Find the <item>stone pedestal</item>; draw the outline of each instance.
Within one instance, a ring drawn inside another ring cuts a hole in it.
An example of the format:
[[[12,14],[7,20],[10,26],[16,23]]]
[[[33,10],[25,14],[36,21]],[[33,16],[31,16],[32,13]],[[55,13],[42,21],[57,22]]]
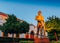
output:
[[[49,39],[47,38],[37,38],[37,36],[34,40],[34,43],[49,43]]]

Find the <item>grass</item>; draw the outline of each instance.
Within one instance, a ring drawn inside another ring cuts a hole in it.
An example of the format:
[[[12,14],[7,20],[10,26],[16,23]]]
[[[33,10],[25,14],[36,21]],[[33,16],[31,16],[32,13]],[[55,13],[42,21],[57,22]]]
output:
[[[20,41],[20,43],[34,43],[34,41]]]
[[[52,41],[49,43],[60,43],[60,39],[59,41]]]
[[[34,41],[20,41],[20,43],[34,43]],[[60,39],[59,41],[53,41],[55,40],[49,42],[52,43],[60,43]]]

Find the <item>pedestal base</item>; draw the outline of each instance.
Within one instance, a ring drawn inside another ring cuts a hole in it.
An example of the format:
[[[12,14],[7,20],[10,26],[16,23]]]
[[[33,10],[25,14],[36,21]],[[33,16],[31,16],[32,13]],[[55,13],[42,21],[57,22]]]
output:
[[[49,43],[49,39],[47,38],[35,38],[34,41],[34,43]]]

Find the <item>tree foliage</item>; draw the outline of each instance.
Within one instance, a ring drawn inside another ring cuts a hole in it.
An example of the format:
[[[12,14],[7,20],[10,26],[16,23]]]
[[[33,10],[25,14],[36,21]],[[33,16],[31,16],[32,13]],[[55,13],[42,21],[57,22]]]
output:
[[[3,26],[1,26],[1,30],[4,32],[9,33],[7,32],[12,33],[25,33],[29,31],[29,25],[26,21],[20,22],[21,21],[16,19],[18,18],[14,15],[8,15],[8,19],[6,19],[6,23],[3,24]]]
[[[48,19],[45,23],[46,27],[46,30],[49,32],[53,30],[60,31],[60,18],[59,18],[55,16],[51,16],[53,17],[48,17]]]

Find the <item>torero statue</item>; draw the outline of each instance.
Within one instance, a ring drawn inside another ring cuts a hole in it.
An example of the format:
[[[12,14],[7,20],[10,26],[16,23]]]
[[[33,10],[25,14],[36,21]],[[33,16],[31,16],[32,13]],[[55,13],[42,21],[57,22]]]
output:
[[[44,37],[45,35],[45,27],[44,23],[45,25],[44,21],[44,17],[42,16],[42,12],[40,11],[38,11],[38,15],[36,16],[35,20],[37,20],[37,37],[39,34],[39,30],[40,32],[41,37]]]

